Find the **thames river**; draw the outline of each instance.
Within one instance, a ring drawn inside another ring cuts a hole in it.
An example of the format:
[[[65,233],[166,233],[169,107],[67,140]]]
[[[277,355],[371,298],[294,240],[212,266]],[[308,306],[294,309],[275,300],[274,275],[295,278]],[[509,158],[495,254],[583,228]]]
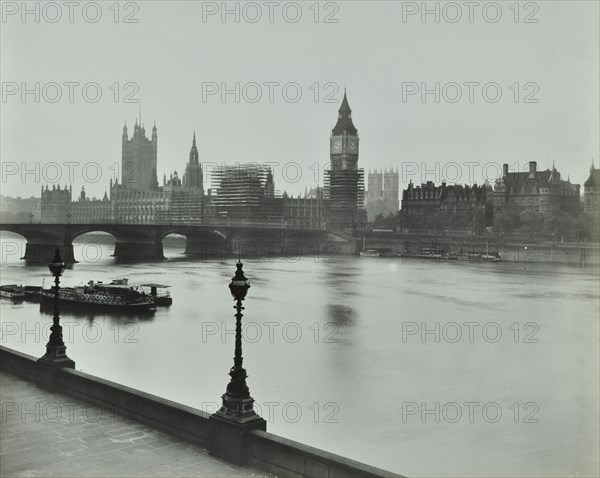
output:
[[[553,264],[441,262],[376,258],[342,257],[313,257],[243,261],[251,287],[244,305],[244,359],[250,390],[270,432],[382,468],[410,476],[598,476],[599,274],[595,269]],[[166,262],[124,265],[113,262],[111,245],[80,242],[74,246],[79,263],[66,271],[60,284],[71,286],[95,280],[129,279],[130,283],[160,282],[171,285],[173,305],[142,317],[61,313],[67,352],[78,370],[213,413],[226,389],[234,349],[234,310],[228,284],[235,270],[235,261],[194,261],[182,255],[184,245],[165,246]],[[52,317],[33,303],[1,300],[1,345],[40,357],[44,352]],[[1,284],[52,285],[47,266],[25,266],[19,259],[25,248],[21,240],[5,234],[2,243]]]

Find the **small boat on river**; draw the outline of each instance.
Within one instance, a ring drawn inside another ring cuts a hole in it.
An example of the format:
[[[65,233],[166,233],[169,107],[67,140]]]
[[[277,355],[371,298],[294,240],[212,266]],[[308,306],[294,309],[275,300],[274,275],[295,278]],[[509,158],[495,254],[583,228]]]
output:
[[[137,288],[141,288],[142,293],[147,293],[154,301],[157,306],[170,306],[173,301],[169,291],[168,292],[169,285],[166,285],[154,283],[149,283],[147,284],[142,284]],[[146,290],[149,289],[149,292]]]
[[[379,257],[381,256],[381,252],[377,250],[373,249],[368,249],[364,251],[362,251],[360,252],[360,256],[363,257]]]

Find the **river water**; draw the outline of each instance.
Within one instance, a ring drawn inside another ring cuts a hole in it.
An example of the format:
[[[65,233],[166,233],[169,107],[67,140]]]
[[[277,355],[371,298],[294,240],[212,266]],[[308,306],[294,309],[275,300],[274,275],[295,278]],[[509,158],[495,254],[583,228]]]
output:
[[[300,259],[246,260],[243,266],[251,285],[245,305],[244,356],[250,390],[270,432],[376,466],[411,476],[598,476],[599,275],[596,269],[538,263],[436,263],[430,261],[348,257],[305,257]],[[134,283],[159,282],[171,285],[174,304],[146,317],[61,313],[67,351],[79,370],[210,412],[215,411],[229,379],[227,373],[233,362],[234,334],[233,302],[227,286],[235,270],[234,261],[193,261],[182,256],[183,246],[165,246],[166,262],[126,265],[114,264],[111,245],[87,244],[84,239],[74,247],[80,262],[63,274],[62,286],[125,277]],[[1,300],[2,345],[36,356],[43,355],[52,318],[35,304]],[[50,286],[51,278],[46,266],[25,266],[19,259],[24,248],[22,240],[3,235],[1,282]]]

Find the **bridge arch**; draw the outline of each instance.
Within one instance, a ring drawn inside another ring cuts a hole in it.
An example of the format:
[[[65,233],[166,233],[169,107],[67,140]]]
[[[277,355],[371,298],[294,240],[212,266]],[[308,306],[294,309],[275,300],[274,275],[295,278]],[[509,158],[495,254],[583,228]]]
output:
[[[73,247],[74,255],[78,260],[78,262],[94,264],[114,256],[114,251],[118,239],[111,231],[96,227],[90,226],[89,230],[85,229],[79,230],[72,236],[71,243]]]
[[[15,233],[25,238],[27,242],[25,246],[25,251],[22,257],[27,263],[49,263],[54,256],[55,250],[58,248],[61,254],[61,258],[68,264],[76,262],[73,252],[72,246],[70,241],[66,240],[64,225],[58,224],[18,223],[0,223],[0,230]]]
[[[161,236],[162,242],[169,235],[175,234],[186,237],[185,248],[183,254],[190,256],[195,256],[205,258],[224,257],[228,250],[228,243],[227,236],[224,232],[210,228],[179,227],[173,227],[162,231]]]
[[[160,260],[164,259],[163,251],[161,242],[157,237],[156,227],[151,225],[95,224],[75,224],[67,226],[67,233],[71,242],[84,235],[96,232],[108,234],[114,238],[114,251],[112,255],[118,262],[129,262],[142,260],[151,261]]]

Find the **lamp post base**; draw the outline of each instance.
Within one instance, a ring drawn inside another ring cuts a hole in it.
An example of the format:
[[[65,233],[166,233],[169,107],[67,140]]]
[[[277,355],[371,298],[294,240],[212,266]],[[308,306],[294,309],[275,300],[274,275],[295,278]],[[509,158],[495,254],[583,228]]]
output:
[[[57,391],[56,376],[59,369],[64,368],[68,368],[75,369],[75,362],[69,358],[62,351],[62,355],[59,350],[59,352],[55,354],[49,350],[45,355],[37,360],[37,379],[36,383],[38,387],[50,391]]]
[[[252,397],[244,398],[236,398],[230,397],[227,393],[222,396],[223,405],[220,410],[213,414],[225,420],[239,424],[244,424],[256,421],[263,419],[254,411],[253,406],[254,400]]]
[[[247,411],[240,416],[222,409],[209,417],[209,450],[212,455],[221,458],[242,467],[247,463],[247,455],[248,441],[247,433],[252,430],[259,430],[266,431],[266,421],[252,410],[253,399],[237,399],[241,402],[247,402],[238,404],[243,408],[249,400],[251,413]]]

